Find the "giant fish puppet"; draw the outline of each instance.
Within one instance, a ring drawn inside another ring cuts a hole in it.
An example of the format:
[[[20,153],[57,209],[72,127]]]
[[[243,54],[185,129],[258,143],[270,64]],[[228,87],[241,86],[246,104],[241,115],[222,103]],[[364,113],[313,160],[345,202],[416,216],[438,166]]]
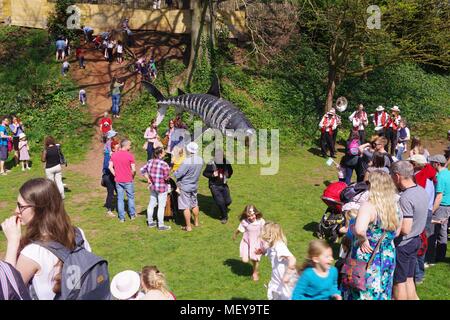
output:
[[[220,98],[220,88],[218,78],[215,77],[210,89],[206,94],[187,94],[178,88],[178,96],[167,98],[152,84],[146,81],[141,81],[147,90],[156,98],[158,106],[156,124],[158,125],[163,119],[169,106],[174,106],[177,114],[186,111],[199,116],[208,128],[220,130],[224,134],[231,136],[236,136],[236,133],[242,134],[249,137],[255,133],[255,129],[243,113],[238,109],[229,101]]]

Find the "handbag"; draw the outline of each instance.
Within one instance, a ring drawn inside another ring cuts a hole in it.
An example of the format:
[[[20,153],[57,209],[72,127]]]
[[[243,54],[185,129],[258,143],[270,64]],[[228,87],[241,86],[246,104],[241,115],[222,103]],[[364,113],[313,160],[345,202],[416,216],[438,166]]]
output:
[[[341,270],[342,278],[342,283],[344,287],[364,291],[366,290],[366,281],[365,276],[367,271],[370,267],[377,252],[386,234],[386,231],[384,231],[371,255],[370,259],[367,263],[363,261],[351,258],[350,254],[351,250],[350,248],[348,252]]]

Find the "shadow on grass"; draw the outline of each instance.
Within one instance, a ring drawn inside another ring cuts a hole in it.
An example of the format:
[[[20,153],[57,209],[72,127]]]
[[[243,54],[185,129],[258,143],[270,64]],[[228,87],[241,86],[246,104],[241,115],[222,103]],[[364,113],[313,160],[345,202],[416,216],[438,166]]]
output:
[[[316,233],[319,223],[317,222],[311,222],[303,226],[303,230]]]
[[[240,260],[234,259],[228,259],[224,261],[224,265],[228,266],[230,267],[232,272],[237,275],[240,276],[250,277],[252,275],[253,271],[252,267],[249,263],[245,263]]]
[[[321,156],[322,154],[320,148],[316,148],[312,147],[307,150],[307,151],[316,156]]]
[[[197,197],[200,210],[213,219],[220,220],[220,215],[219,210],[212,197],[213,196],[206,196],[202,194],[199,193]]]
[[[231,297],[231,300],[251,300],[251,299],[243,297]]]

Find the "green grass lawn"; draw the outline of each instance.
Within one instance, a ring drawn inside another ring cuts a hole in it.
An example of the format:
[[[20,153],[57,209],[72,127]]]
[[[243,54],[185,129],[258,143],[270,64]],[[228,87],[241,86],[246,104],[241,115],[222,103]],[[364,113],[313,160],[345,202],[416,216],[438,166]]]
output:
[[[146,229],[145,215],[139,215],[138,219],[121,224],[115,219],[106,217],[103,205],[106,192],[97,181],[91,181],[85,176],[70,171],[70,164],[63,175],[70,191],[66,193],[66,207],[74,223],[85,231],[94,252],[108,260],[111,277],[124,269],[140,270],[144,265],[156,265],[166,274],[169,286],[179,299],[266,299],[266,290],[264,286],[270,279],[270,263],[264,256],[261,265],[261,280],[256,283],[251,280],[251,266],[239,260],[239,239],[233,242],[231,238],[239,223],[238,216],[246,204],[253,203],[262,211],[266,220],[279,222],[283,227],[288,239],[288,246],[300,263],[304,258],[308,242],[313,239],[313,230],[326,207],[320,199],[325,180],[335,180],[336,173],[325,165],[324,159],[314,156],[304,149],[281,156],[279,173],[274,176],[260,176],[258,165],[234,165],[235,174],[229,182],[233,200],[228,224],[222,225],[218,219],[217,209],[212,202],[206,178],[200,178],[199,202],[201,226],[190,233],[183,232],[177,224],[169,222],[173,230],[166,232]],[[38,164],[29,172],[22,173],[17,167],[7,176],[0,178],[0,221],[13,213],[18,189],[29,178],[43,176],[43,168]],[[426,270],[426,280],[418,288],[420,299],[449,299],[450,290],[449,265],[448,261]],[[143,212],[148,204],[148,193],[145,182],[139,176],[135,181],[138,213]],[[6,241],[3,232],[0,236],[0,257],[4,254]]]

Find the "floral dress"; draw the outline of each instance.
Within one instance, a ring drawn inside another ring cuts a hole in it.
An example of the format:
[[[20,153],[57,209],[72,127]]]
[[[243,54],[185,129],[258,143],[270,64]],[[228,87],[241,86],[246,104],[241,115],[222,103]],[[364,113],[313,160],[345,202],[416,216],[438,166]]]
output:
[[[366,271],[366,291],[360,291],[355,289],[342,287],[343,300],[390,300],[392,295],[393,279],[396,257],[395,252],[395,248],[393,240],[395,237],[395,231],[387,231],[369,269]],[[375,248],[384,231],[377,222],[369,225],[367,232],[367,238],[372,248]],[[361,252],[357,238],[353,237],[352,242],[351,257],[355,259],[367,262],[370,260],[371,254]],[[354,235],[354,222],[350,226]]]

